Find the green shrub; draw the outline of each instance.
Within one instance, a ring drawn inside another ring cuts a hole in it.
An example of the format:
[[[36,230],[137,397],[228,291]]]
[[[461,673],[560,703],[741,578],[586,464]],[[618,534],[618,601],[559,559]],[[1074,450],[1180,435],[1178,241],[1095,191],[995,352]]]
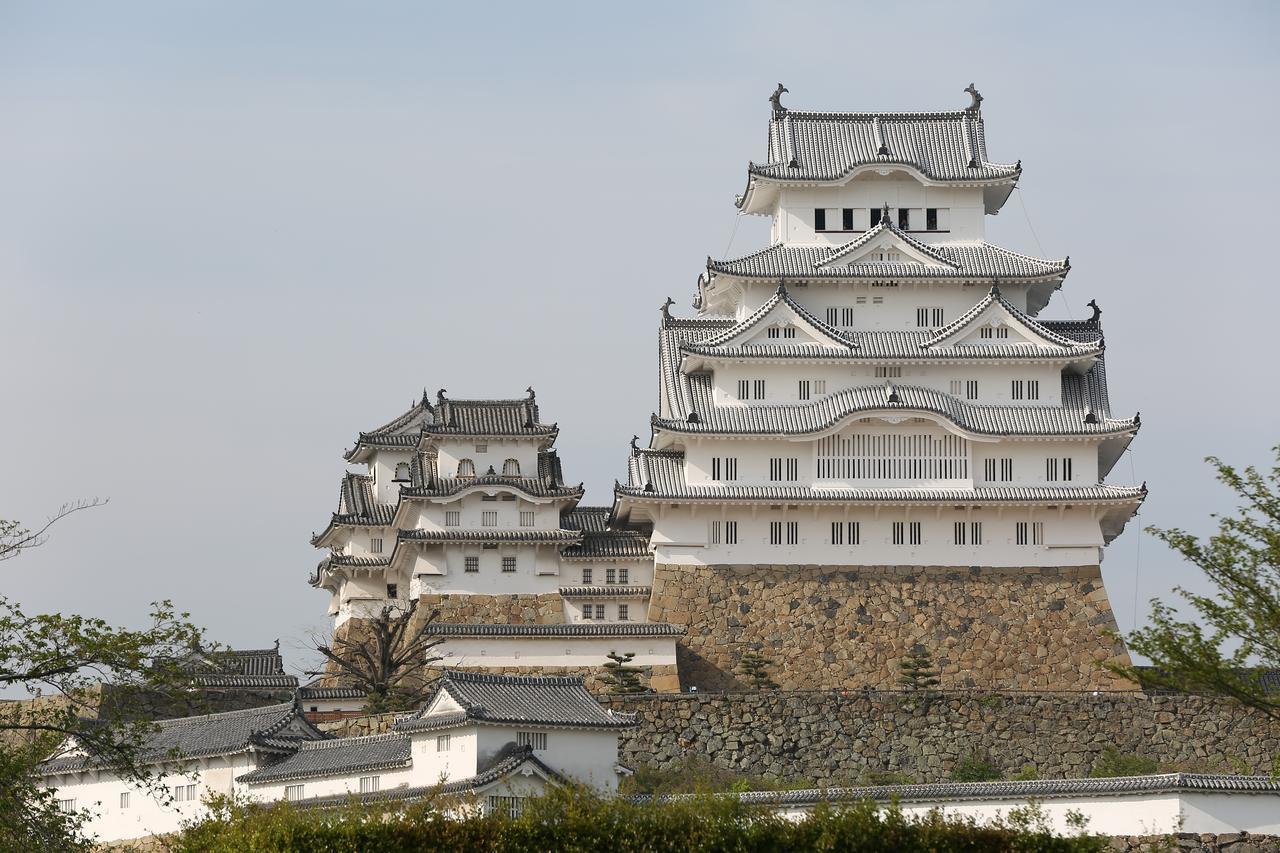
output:
[[[1154,760],[1138,755],[1121,753],[1112,747],[1106,747],[1095,761],[1090,776],[1097,778],[1144,775],[1156,772],[1159,764]]]
[[[1036,765],[1028,763],[1023,765],[1021,769],[1009,777],[1013,781],[1028,781],[1037,780],[1040,778]]]
[[[950,780],[958,782],[976,782],[995,781],[1001,779],[1003,774],[986,753],[972,753],[959,759],[951,771]]]
[[[623,798],[603,799],[579,790],[560,790],[528,802],[522,816],[514,818],[495,815],[450,818],[432,810],[433,803],[418,804],[396,811],[354,805],[327,811],[293,808],[289,804],[255,805],[224,803],[205,821],[191,826],[168,842],[173,853],[265,853],[270,850],[303,853],[396,853],[427,850],[515,853],[551,850],[588,853],[608,851],[645,851],[651,853],[686,851],[919,851],[1102,851],[1104,840],[1094,837],[1062,838],[1052,836],[1043,820],[981,827],[940,813],[908,818],[895,808],[879,808],[868,802],[839,806],[820,806],[803,820],[790,821],[763,807],[744,806],[734,797],[697,796],[670,802],[636,802]]]

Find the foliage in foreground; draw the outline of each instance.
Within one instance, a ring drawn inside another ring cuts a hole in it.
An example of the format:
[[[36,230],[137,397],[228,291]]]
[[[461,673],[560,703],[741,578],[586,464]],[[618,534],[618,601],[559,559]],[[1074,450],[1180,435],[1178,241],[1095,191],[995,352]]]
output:
[[[1173,607],[1153,599],[1150,625],[1128,636],[1130,649],[1151,659],[1152,668],[1112,668],[1146,686],[1227,696],[1280,720],[1280,695],[1264,679],[1265,670],[1280,668],[1280,446],[1275,447],[1276,463],[1269,471],[1249,467],[1239,470],[1211,456],[1206,460],[1216,469],[1217,479],[1234,491],[1241,502],[1236,515],[1215,515],[1220,529],[1206,541],[1177,528],[1147,528],[1152,533],[1203,571],[1217,589],[1213,595],[1197,595],[1181,587],[1174,588],[1196,611],[1196,620],[1184,621]]]
[[[282,851],[338,853],[458,850],[516,853],[522,851],[731,851],[916,851],[1104,851],[1106,842],[1097,836],[1055,837],[1048,830],[1042,814],[1033,807],[1014,811],[1002,825],[984,826],[935,814],[908,818],[895,808],[879,809],[869,802],[840,807],[821,806],[803,820],[791,821],[759,808],[743,806],[735,798],[706,796],[662,803],[637,803],[624,799],[603,799],[581,791],[561,790],[529,802],[522,816],[477,815],[465,818],[443,817],[428,801],[400,812],[380,811],[357,805],[325,812],[292,808],[285,803],[267,807],[222,803],[211,818],[186,830],[168,843],[174,853],[252,853]]]

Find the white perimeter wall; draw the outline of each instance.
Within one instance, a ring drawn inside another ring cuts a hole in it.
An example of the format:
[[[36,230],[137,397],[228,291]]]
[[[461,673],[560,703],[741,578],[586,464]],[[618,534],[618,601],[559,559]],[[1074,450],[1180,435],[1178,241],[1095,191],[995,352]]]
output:
[[[590,668],[599,667],[608,661],[607,655],[611,652],[636,654],[632,665],[643,666],[675,665],[676,637],[561,637],[498,636],[494,637],[450,638],[435,651],[443,656],[441,667],[559,667]]]

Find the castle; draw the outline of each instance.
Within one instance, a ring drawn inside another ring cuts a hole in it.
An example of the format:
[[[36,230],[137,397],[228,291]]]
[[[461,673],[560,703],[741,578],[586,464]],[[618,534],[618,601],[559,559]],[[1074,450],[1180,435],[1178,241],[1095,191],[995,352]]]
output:
[[[1126,661],[1099,571],[1105,545],[1121,532],[1145,496],[1145,487],[1104,482],[1139,428],[1139,417],[1113,417],[1107,393],[1100,308],[1087,320],[1048,320],[1039,316],[1070,271],[1070,261],[1030,257],[985,241],[985,216],[998,214],[1021,176],[1021,165],[988,160],[980,95],[970,86],[971,105],[948,112],[804,113],[781,105],[782,86],[772,99],[766,162],[750,164],[738,212],[772,217],[770,246],[738,258],[708,261],[688,318],[663,305],[658,343],[660,403],[644,443],[635,438],[611,507],[581,507],[582,488],[565,484],[554,445],[558,427],[543,422],[534,395],[511,400],[422,399],[390,423],[360,435],[345,460],[368,470],[344,476],[338,510],[312,544],[330,550],[311,580],[332,594],[331,613],[340,625],[408,595],[438,608],[447,666],[524,674],[596,671],[609,651],[633,652],[656,690],[733,688],[741,655],[756,649],[771,659],[783,688],[885,688],[896,684],[899,662],[914,648],[931,652],[945,687],[1099,689],[1119,683],[1100,664]]]

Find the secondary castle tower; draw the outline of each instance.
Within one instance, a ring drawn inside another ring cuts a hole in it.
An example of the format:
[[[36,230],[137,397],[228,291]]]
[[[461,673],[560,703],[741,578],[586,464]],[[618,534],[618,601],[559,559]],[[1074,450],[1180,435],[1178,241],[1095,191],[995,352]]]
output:
[[[927,113],[837,113],[792,111],[780,105],[781,85],[773,98],[766,163],[751,163],[738,211],[772,217],[771,246],[743,257],[709,261],[697,284],[695,317],[677,318],[664,305],[659,336],[659,404],[645,448],[633,441],[627,481],[617,485],[612,523],[648,530],[656,561],[649,620],[688,626],[680,647],[680,679],[705,689],[729,686],[742,653],[758,648],[777,661],[776,677],[786,688],[893,686],[898,663],[913,646],[925,646],[941,666],[944,687],[1093,689],[1118,683],[1098,665],[1126,654],[1107,634],[1115,627],[1099,569],[1104,546],[1120,533],[1145,496],[1145,487],[1103,482],[1139,428],[1139,417],[1113,417],[1107,393],[1100,309],[1081,322],[1039,317],[1070,271],[1069,261],[1029,257],[985,241],[985,217],[999,212],[1021,176],[1021,165],[989,161],[978,92],[966,110]]]

